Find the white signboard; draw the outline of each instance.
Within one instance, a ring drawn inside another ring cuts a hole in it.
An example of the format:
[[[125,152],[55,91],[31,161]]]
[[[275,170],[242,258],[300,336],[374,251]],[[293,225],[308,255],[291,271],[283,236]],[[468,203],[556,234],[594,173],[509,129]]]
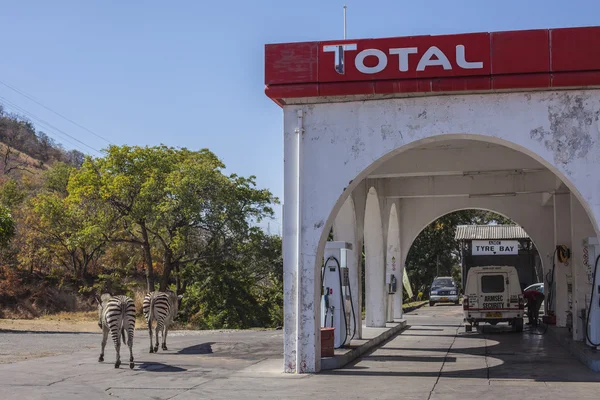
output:
[[[481,255],[518,255],[518,240],[472,240],[472,255],[476,256]]]

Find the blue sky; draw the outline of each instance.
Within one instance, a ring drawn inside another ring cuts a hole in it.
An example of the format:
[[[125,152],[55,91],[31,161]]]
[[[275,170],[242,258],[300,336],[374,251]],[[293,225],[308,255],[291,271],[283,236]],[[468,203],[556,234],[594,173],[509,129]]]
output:
[[[264,95],[264,43],[337,39],[343,37],[342,5],[348,4],[348,38],[358,38],[599,25],[600,0],[576,1],[505,0],[501,2],[481,1],[394,1],[390,0],[348,1],[313,0],[295,1],[126,1],[0,0],[0,81],[10,84],[92,131],[117,144],[144,145],[164,144],[195,149],[208,147],[224,161],[229,172],[257,176],[260,186],[270,188],[279,198],[283,197],[282,111]],[[107,143],[0,84],[0,104],[12,103],[96,149],[102,149]],[[68,148],[75,148],[58,131],[36,124]],[[88,148],[78,144],[85,151],[96,154]],[[278,231],[276,222],[270,229]]]

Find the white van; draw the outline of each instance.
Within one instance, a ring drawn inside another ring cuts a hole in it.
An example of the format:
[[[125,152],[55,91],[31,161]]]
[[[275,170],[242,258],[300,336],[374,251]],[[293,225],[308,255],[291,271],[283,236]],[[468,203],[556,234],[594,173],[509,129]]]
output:
[[[463,300],[464,320],[468,323],[465,327],[467,332],[472,331],[472,326],[478,326],[480,322],[486,322],[495,325],[499,322],[508,322],[518,332],[523,332],[524,302],[517,270],[512,266],[486,266],[484,267],[472,267],[468,271]]]

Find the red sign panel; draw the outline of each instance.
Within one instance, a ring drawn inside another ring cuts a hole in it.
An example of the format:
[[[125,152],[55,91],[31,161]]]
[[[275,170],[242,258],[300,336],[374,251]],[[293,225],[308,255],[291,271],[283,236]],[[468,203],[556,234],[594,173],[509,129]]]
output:
[[[326,42],[319,43],[319,53],[318,74],[320,82],[330,82],[393,79],[405,79],[488,75],[490,71],[490,42],[488,33],[459,35],[406,37],[354,41]]]
[[[434,36],[423,36],[267,45],[265,51],[265,78],[267,95],[282,105],[285,98],[384,94],[401,93],[478,92],[501,90],[539,89],[558,87],[600,87],[600,27],[571,28]]]

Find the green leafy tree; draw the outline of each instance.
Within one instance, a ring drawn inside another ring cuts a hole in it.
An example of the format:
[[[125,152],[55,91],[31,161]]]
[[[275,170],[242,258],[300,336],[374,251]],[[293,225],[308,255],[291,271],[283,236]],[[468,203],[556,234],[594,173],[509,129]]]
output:
[[[113,242],[129,243],[139,245],[142,249],[146,265],[147,290],[154,290],[153,261],[149,221],[157,219],[157,206],[161,201],[164,194],[164,185],[169,172],[176,164],[175,149],[164,146],[152,147],[110,146],[106,151],[106,156],[97,159],[87,158],[78,172],[70,179],[68,191],[73,200],[88,201],[101,207],[106,206],[110,209],[107,214],[112,213],[118,228],[110,238]]]
[[[16,231],[15,222],[11,215],[10,210],[4,206],[0,206],[0,247],[4,248],[8,246],[9,243],[14,236]]]
[[[30,243],[37,248],[24,251],[23,255],[30,254],[53,259],[79,279],[87,276],[88,267],[100,256],[106,244],[104,233],[106,227],[97,223],[98,218],[89,218],[90,214],[85,205],[78,203],[74,203],[56,193],[42,193],[31,199],[25,221],[31,236]]]

